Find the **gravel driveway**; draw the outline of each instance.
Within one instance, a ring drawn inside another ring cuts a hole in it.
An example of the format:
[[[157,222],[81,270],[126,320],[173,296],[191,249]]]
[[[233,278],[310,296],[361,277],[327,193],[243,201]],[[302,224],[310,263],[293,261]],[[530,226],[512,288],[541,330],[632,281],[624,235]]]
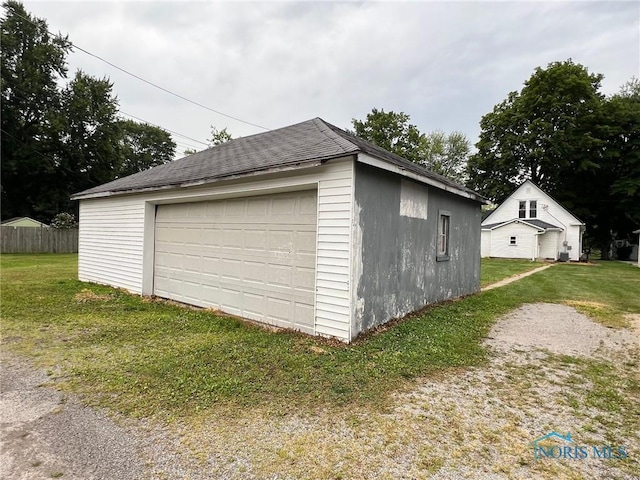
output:
[[[447,372],[440,377],[416,382],[413,390],[396,394],[386,408],[373,411],[355,407],[277,417],[258,410],[245,410],[237,415],[213,414],[190,424],[158,427],[138,422],[127,427],[120,426],[103,414],[82,406],[78,401],[43,385],[49,377],[6,355],[2,356],[1,435],[0,477],[15,479],[58,478],[99,479],[123,479],[146,478],[170,479],[401,478],[426,478],[447,479],[470,478],[504,479],[513,478],[640,478],[640,408],[623,412],[594,409],[588,398],[593,388],[584,373],[586,368],[610,364],[619,378],[638,378],[639,331],[607,329],[564,305],[538,304],[523,306],[497,322],[485,344],[493,351],[491,362],[486,366]],[[586,442],[618,442],[627,446],[629,457],[625,464],[602,460],[534,461],[531,444],[536,437],[553,430],[572,433],[576,439]],[[625,392],[623,384],[611,387],[621,394]]]

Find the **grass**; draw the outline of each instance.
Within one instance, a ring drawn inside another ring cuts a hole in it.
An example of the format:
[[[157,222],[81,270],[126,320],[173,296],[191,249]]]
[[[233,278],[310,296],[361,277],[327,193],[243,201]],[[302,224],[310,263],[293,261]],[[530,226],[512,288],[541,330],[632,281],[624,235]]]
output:
[[[491,258],[481,258],[481,286],[483,287],[514,275],[526,272],[544,265],[542,263],[525,260]]]
[[[3,255],[1,259],[2,347],[34,358],[37,364],[51,370],[63,388],[85,394],[88,401],[134,416],[188,417],[214,408],[263,407],[282,413],[320,409],[327,406],[384,405],[383,397],[410,384],[411,380],[456,368],[481,364],[487,356],[480,343],[497,317],[524,303],[546,301],[600,306],[588,312],[600,321],[615,324],[625,312],[640,313],[640,269],[621,263],[604,263],[593,267],[560,265],[507,286],[433,307],[375,335],[370,335],[349,346],[290,332],[274,332],[211,312],[155,302],[108,287],[76,281],[76,255]]]

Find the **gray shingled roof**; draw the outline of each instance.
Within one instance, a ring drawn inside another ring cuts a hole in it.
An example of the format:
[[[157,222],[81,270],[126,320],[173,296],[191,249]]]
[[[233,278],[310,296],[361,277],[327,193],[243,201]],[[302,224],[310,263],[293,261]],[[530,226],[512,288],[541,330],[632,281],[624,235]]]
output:
[[[482,226],[482,229],[490,229],[510,223],[516,221],[532,225],[541,229],[547,230],[548,229],[562,229],[560,227],[538,219],[527,219],[519,218],[517,219],[513,219],[503,222],[485,225]]]
[[[110,195],[130,193],[138,191],[184,186],[209,182],[224,178],[270,171],[277,168],[295,168],[363,152],[400,168],[431,179],[463,192],[479,201],[483,201],[482,197],[467,188],[383,149],[371,143],[354,136],[318,118],[298,124],[246,137],[242,137],[174,161],[75,194],[72,198],[77,199],[85,197]]]

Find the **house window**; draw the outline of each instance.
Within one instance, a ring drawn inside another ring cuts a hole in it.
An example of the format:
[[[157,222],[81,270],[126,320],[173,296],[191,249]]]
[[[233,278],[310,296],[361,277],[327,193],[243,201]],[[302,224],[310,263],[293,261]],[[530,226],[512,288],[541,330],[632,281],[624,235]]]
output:
[[[439,211],[438,227],[437,250],[436,261],[442,261],[449,260],[450,244],[450,213],[445,211]]]
[[[519,218],[525,218],[526,216],[526,201],[520,201],[519,204]]]
[[[512,245],[517,245],[517,240],[516,236],[511,236],[510,239],[509,244]]]
[[[536,218],[537,216],[537,201],[535,200],[531,200],[529,203],[529,218]]]

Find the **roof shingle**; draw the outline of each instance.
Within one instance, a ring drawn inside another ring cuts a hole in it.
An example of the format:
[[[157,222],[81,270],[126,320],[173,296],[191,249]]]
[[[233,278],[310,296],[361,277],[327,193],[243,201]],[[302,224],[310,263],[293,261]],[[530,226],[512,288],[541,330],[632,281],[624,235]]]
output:
[[[363,152],[408,171],[427,177],[467,193],[473,198],[482,201],[482,197],[470,190],[421,166],[404,159],[373,144],[350,134],[330,124],[319,118],[315,118],[298,124],[246,137],[242,137],[171,162],[75,194],[72,198],[77,199],[86,197],[121,194],[143,190],[182,186],[198,183],[205,183],[218,179],[263,171],[268,171],[275,168],[303,166],[310,163],[319,162]]]

